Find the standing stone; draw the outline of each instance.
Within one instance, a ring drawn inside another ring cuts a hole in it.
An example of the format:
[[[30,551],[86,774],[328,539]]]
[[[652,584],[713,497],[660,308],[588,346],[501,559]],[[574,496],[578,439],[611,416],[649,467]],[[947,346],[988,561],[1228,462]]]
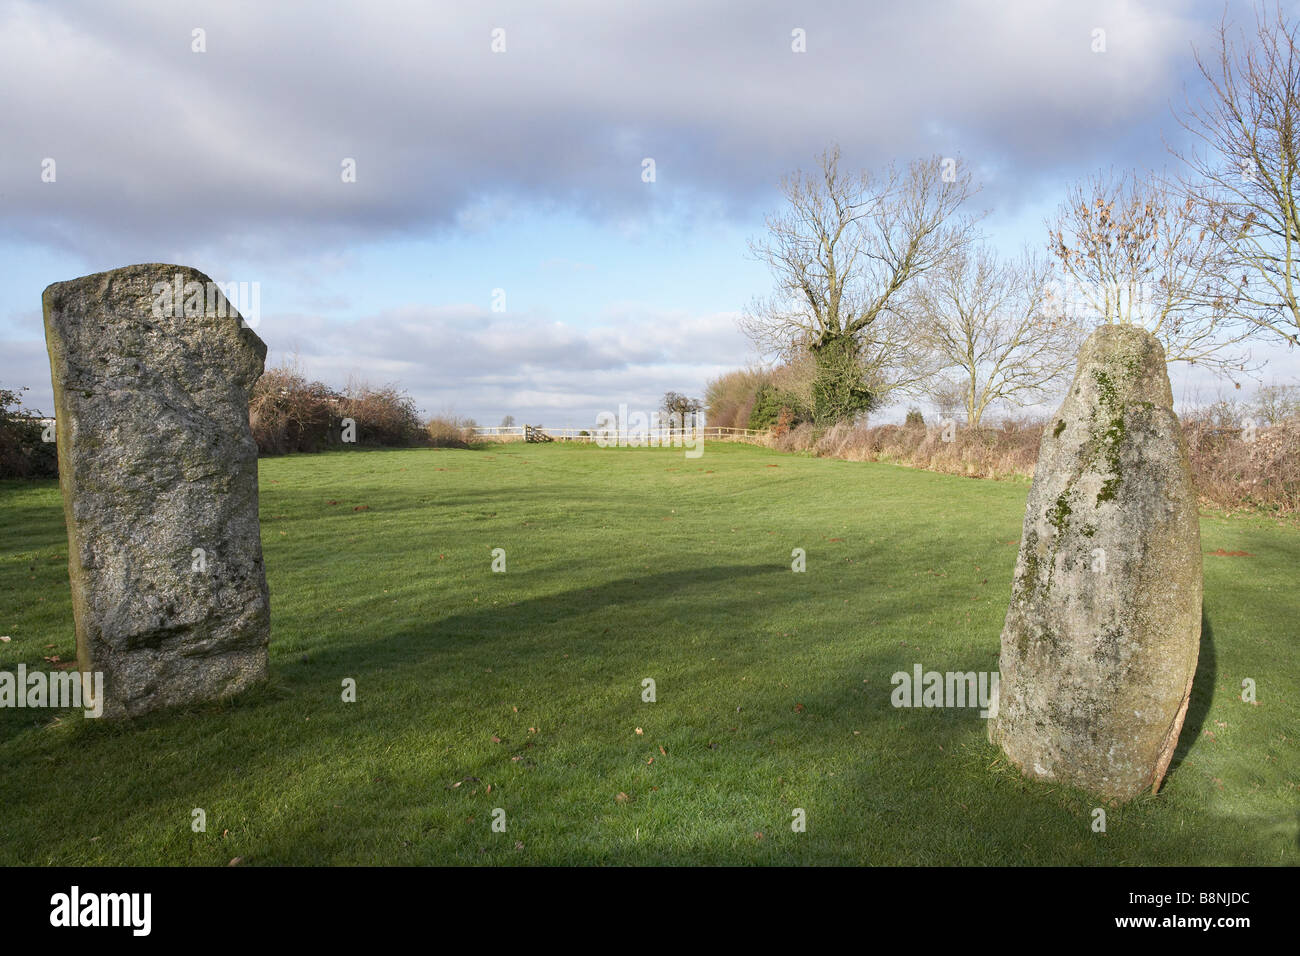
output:
[[[104,716],[134,716],[167,706],[197,703],[233,694],[266,677],[269,633],[269,600],[260,541],[256,447],[249,428],[249,391],[263,371],[266,347],[219,290],[204,274],[184,266],[144,263],[48,286],[42,299],[54,394],[59,475],[69,542],[69,568],[80,671],[104,673]]]
[[[1159,787],[1174,752],[1187,708],[1199,650],[1202,597],[1202,566],[1197,509],[1185,440],[1175,415],[1163,348],[1150,333],[1129,325],[1105,325],[1092,334],[1080,351],[1077,372],[1067,397],[1045,430],[1028,500],[1011,601],[1001,639],[1000,683],[996,714],[990,721],[989,736],[1027,776],[1067,782],[1120,802]]]

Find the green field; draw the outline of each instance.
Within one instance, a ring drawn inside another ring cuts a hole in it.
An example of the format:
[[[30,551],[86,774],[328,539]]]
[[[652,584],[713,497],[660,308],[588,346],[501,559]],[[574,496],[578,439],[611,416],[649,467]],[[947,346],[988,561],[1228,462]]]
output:
[[[1193,700],[1174,767],[1160,793],[1108,811],[1106,833],[1092,832],[1093,796],[1023,779],[997,757],[976,709],[894,709],[889,700],[895,671],[995,671],[1028,483],[960,479],[887,465],[790,456],[747,446],[710,444],[698,460],[670,450],[515,444],[474,449],[344,452],[261,461],[261,520],[273,612],[269,686],[231,702],[114,725],[67,711],[0,710],[0,864],[462,864],[1300,864],[1300,644],[1297,640],[1300,529],[1260,518],[1204,516],[1202,550],[1247,551],[1247,556],[1205,556],[1205,633]],[[0,482],[0,624],[0,671],[75,657],[61,502],[55,482]],[[807,573],[791,572],[792,548],[806,549]],[[1240,700],[1242,679],[1257,681],[1257,704]],[[506,573],[491,572],[493,548],[506,549]],[[344,678],[356,680],[357,702],[341,700]],[[193,809],[206,811],[206,833],[192,832]],[[642,702],[643,679],[655,680],[657,701]],[[806,832],[791,831],[794,809],[806,811]],[[493,809],[504,809],[506,832],[493,832]]]

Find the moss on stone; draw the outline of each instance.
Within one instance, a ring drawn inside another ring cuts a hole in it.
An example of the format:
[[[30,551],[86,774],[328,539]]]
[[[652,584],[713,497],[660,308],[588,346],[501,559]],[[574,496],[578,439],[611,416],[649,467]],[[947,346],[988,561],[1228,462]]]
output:
[[[1093,372],[1098,388],[1099,402],[1103,412],[1109,416],[1108,424],[1102,433],[1098,448],[1093,456],[1093,462],[1099,464],[1097,457],[1104,457],[1104,470],[1111,476],[1105,481],[1096,498],[1097,504],[1115,499],[1122,480],[1120,454],[1120,448],[1127,434],[1123,405],[1116,387],[1108,374],[1098,369]],[[1136,359],[1130,358],[1124,362],[1130,372],[1136,375],[1141,369]]]
[[[1052,509],[1049,513],[1049,521],[1056,530],[1058,535],[1063,534],[1069,516],[1072,510],[1068,500],[1069,488],[1057,498]]]

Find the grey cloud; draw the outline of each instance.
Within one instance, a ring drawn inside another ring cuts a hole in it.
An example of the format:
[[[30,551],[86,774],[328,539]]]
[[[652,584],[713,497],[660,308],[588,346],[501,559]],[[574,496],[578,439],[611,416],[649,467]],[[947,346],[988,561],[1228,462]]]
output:
[[[833,3],[814,9],[774,2],[712,7],[687,2],[461,5],[398,3],[282,5],[71,3],[56,7],[12,0],[0,8],[0,83],[12,93],[4,107],[7,147],[0,161],[5,228],[36,240],[89,253],[113,243],[150,250],[119,259],[193,259],[214,249],[274,254],[419,229],[461,227],[483,197],[561,204],[607,220],[634,219],[670,208],[705,215],[750,215],[780,175],[836,140],[853,160],[869,165],[922,153],[960,154],[995,178],[985,199],[1011,203],[1043,174],[1058,179],[1061,167],[1109,164],[1117,141],[1164,123],[1193,39],[1204,39],[1207,18],[1178,3],[1154,11],[1116,0],[1087,5],[1021,0],[939,5]],[[57,185],[39,182],[39,160],[48,155],[59,162]],[[645,155],[657,159],[656,189],[640,182],[640,162]],[[338,175],[343,157],[357,158],[359,182],[345,186]],[[1164,150],[1157,135],[1142,138],[1140,159],[1161,158]],[[1096,25],[1107,30],[1107,53],[1092,53],[1089,36]],[[507,53],[490,53],[490,29],[506,28]],[[808,53],[791,53],[790,30],[807,30]],[[189,51],[193,27],[207,30],[207,54]]]

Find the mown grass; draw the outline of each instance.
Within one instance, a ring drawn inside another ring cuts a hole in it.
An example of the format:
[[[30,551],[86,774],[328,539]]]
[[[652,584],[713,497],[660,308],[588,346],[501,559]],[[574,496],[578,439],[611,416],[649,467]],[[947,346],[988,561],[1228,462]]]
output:
[[[994,670],[1028,485],[957,478],[887,465],[790,456],[746,446],[711,445],[697,461],[670,450],[514,445],[475,449],[337,453],[263,460],[261,516],[273,614],[270,685],[235,701],[114,725],[67,712],[0,710],[0,864],[384,864],[1296,864],[1300,858],[1297,602],[1298,528],[1255,518],[1204,517],[1203,551],[1247,551],[1249,556],[1205,558],[1205,648],[1179,756],[1162,792],[1108,812],[1106,833],[1092,832],[1094,797],[1067,788],[1028,782],[1002,764],[975,709],[896,710],[889,702],[893,672]],[[55,482],[0,483],[0,663],[1,670],[75,655],[61,505]],[[1258,705],[1240,701],[1242,678],[1257,681]],[[807,550],[807,573],[791,573],[791,550]],[[505,548],[507,573],[491,573],[492,549]],[[356,680],[357,703],[341,701],[343,679]],[[192,832],[193,809],[205,809],[207,832]],[[791,831],[794,809],[806,810],[807,832]],[[656,681],[657,702],[642,702],[643,679]],[[493,809],[505,810],[506,833],[492,831]]]

